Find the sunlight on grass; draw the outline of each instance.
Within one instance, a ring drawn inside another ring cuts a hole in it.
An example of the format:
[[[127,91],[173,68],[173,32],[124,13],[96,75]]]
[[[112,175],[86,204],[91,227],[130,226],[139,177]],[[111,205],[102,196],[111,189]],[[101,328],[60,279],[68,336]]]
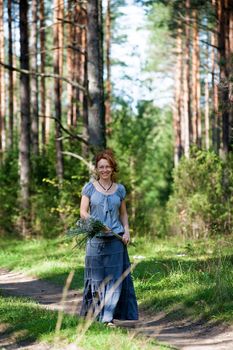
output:
[[[191,313],[193,318],[198,317],[217,318],[229,321],[233,319],[233,247],[230,237],[219,237],[215,240],[209,239],[189,241],[172,237],[163,240],[153,239],[146,237],[134,237],[133,244],[129,248],[129,252],[132,262],[137,262],[137,266],[133,272],[133,276],[138,300],[141,307],[150,311],[163,311],[168,313],[179,304],[185,312]],[[74,269],[75,273],[71,288],[83,289],[84,250],[72,250],[73,243],[61,238],[47,240],[43,239],[33,239],[29,241],[6,240],[0,239],[1,248],[0,255],[0,265],[13,269],[20,269],[37,276],[63,285],[70,271]]]
[[[0,239],[0,245],[4,248],[0,250],[0,266],[15,270],[20,270],[44,279],[50,279],[57,283],[63,284],[67,275],[71,269],[78,269],[83,271],[84,257],[84,250],[72,250],[72,242],[64,242],[59,239],[48,240],[44,239],[39,239],[37,240],[33,239],[29,241],[5,240],[4,241]],[[80,286],[82,277],[80,275],[78,278]]]
[[[16,335],[18,340],[29,339],[32,341],[42,341],[51,343],[55,343],[55,330],[58,314],[54,312],[43,309],[34,302],[26,298],[17,298],[9,297],[5,298],[0,296],[0,322],[7,325],[7,331]],[[125,350],[137,350],[168,349],[168,347],[158,345],[158,343],[151,339],[147,339],[142,337],[138,338],[131,332],[121,329],[110,329],[99,323],[93,323],[89,330],[86,333],[79,345],[88,350],[116,350],[120,349]],[[59,335],[59,345],[76,342],[77,336],[77,326],[80,321],[76,316],[64,315],[63,317],[61,329]]]

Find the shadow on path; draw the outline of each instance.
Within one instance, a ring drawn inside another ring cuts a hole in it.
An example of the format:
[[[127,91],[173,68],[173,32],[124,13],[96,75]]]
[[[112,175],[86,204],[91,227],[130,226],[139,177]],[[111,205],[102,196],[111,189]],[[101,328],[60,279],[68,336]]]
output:
[[[82,297],[82,292],[74,290],[69,290],[63,306],[61,303],[63,287],[44,280],[39,279],[36,277],[25,275],[24,273],[15,271],[9,271],[5,269],[0,269],[0,288],[5,296],[21,296],[28,297],[36,301],[40,304],[46,306],[46,308],[53,310],[62,310],[67,313],[72,314],[77,314],[80,308]]]
[[[155,338],[160,341],[182,350],[233,350],[233,329],[217,323],[213,324],[206,324],[203,320],[194,322],[187,318],[183,320],[175,318],[174,312],[167,314],[160,312],[155,315],[151,315],[141,310],[140,315],[140,320],[136,322],[130,321],[116,321],[117,326],[132,328],[134,332]],[[5,269],[0,269],[0,289],[5,296],[22,296],[31,298],[47,309],[54,310],[62,310],[67,313],[72,314],[78,314],[81,305],[82,295],[80,291],[72,290],[68,291],[67,299],[62,306],[61,302],[63,287],[44,280],[41,280],[31,276],[26,275],[21,272],[9,271]],[[17,349],[29,349],[31,347],[26,347],[19,346]],[[5,347],[5,349],[16,349],[13,347]]]

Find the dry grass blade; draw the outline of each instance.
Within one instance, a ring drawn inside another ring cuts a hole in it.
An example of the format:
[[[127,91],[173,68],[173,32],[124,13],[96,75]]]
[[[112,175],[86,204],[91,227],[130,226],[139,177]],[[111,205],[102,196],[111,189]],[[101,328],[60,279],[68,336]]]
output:
[[[59,310],[58,315],[58,317],[55,330],[55,341],[57,341],[59,337],[59,333],[61,328],[64,311],[63,312],[65,302],[67,297],[67,294],[74,276],[75,271],[73,269],[69,274],[66,281],[65,285],[63,289],[62,297],[61,302],[61,310]]]

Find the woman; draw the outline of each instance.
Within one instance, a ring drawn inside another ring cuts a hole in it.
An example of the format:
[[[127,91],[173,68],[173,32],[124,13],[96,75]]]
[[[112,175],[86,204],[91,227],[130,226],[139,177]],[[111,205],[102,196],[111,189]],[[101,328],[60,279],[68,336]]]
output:
[[[80,217],[86,219],[90,216],[104,223],[111,230],[108,234],[102,232],[87,242],[85,262],[85,276],[83,301],[81,311],[81,316],[86,316],[90,309],[93,313],[97,313],[97,319],[102,322],[114,327],[113,319],[128,320],[138,320],[138,309],[131,274],[127,273],[123,280],[120,280],[124,271],[129,272],[130,264],[127,249],[127,245],[130,241],[130,237],[127,212],[126,208],[125,199],[126,192],[125,187],[121,184],[114,182],[117,166],[113,153],[109,150],[105,150],[96,155],[95,168],[97,175],[97,180],[88,183],[83,187],[80,209]],[[114,236],[111,231],[120,235],[122,240]],[[104,306],[100,310],[101,302]]]

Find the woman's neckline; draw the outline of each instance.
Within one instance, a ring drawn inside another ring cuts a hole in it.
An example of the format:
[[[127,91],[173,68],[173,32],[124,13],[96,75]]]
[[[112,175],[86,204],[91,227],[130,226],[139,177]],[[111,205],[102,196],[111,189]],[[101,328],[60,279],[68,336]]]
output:
[[[92,185],[93,185],[95,190],[100,193],[104,195],[104,196],[108,196],[112,195],[116,193],[118,189],[118,185],[116,182],[116,188],[114,192],[110,193],[105,193],[97,189],[93,182],[92,181]]]

